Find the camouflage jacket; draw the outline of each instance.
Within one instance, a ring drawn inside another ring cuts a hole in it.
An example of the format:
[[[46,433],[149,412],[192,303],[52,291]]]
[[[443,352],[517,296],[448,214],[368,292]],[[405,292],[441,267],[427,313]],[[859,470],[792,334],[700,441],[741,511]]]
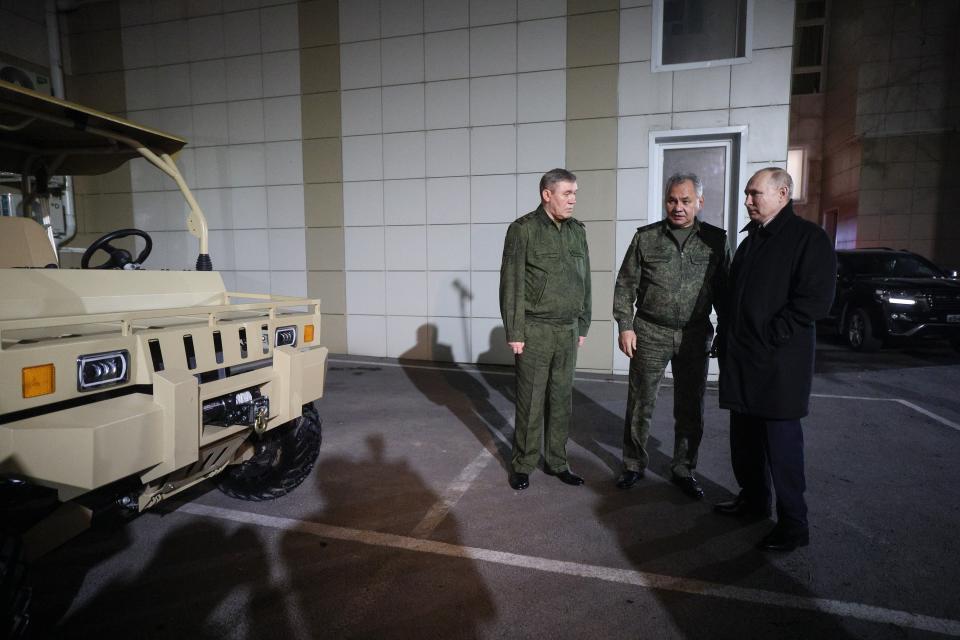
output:
[[[712,306],[716,308],[719,317],[723,317],[730,260],[730,253],[724,230],[695,218],[693,231],[681,247],[668,228],[668,222],[664,220],[638,228],[626,253],[615,284],[613,314],[620,332],[633,329],[634,316],[671,329],[680,329],[691,323],[707,322]]]
[[[525,342],[525,321],[530,320],[559,325],[578,326],[579,336],[586,336],[591,320],[591,289],[589,256],[584,225],[572,217],[558,225],[551,220],[541,205],[538,209],[519,218],[510,225],[506,235],[501,269],[499,301],[508,342]]]

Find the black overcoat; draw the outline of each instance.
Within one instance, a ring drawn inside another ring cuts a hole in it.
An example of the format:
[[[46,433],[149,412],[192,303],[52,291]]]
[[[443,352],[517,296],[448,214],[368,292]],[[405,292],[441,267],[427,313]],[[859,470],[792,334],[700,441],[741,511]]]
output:
[[[831,307],[836,281],[836,257],[829,237],[820,227],[796,215],[790,202],[764,227],[759,227],[741,244],[732,261],[726,316],[718,328],[720,363],[719,394],[721,407],[749,415],[778,420],[799,419],[807,415],[814,365],[815,343],[815,321],[825,316]]]

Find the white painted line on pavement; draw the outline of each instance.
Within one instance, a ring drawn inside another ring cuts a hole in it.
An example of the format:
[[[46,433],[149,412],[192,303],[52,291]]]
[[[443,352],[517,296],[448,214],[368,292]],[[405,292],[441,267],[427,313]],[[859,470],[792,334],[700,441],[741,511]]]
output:
[[[839,399],[878,402],[894,402],[902,405],[926,416],[952,429],[960,431],[960,424],[952,421],[904,399],[815,393],[811,393],[811,397],[831,399]],[[450,367],[438,367],[426,365],[411,365],[396,363],[372,363],[361,361],[331,358],[330,362],[336,362],[356,364],[374,364],[378,366],[396,367],[470,373],[480,373],[476,368],[466,369]],[[575,381],[586,382],[603,382],[617,384],[628,384],[627,380],[585,378],[575,377]],[[510,371],[487,371],[482,374],[503,375],[515,375]],[[661,388],[673,388],[668,384],[662,384]],[[715,389],[708,388],[709,391],[715,391]]]
[[[817,612],[844,617],[955,636],[960,636],[960,621],[916,614],[905,611],[833,599],[799,596],[769,591],[739,587],[633,570],[598,566],[464,546],[392,534],[348,528],[227,509],[194,503],[180,505],[174,514],[185,513],[287,531],[294,531],[330,539],[480,561],[559,574],[589,578],[653,589],[706,596],[757,604]]]
[[[428,537],[471,486],[472,483],[489,461],[494,458],[488,448],[483,448],[473,461],[463,469],[460,474],[448,487],[410,534],[413,538]]]

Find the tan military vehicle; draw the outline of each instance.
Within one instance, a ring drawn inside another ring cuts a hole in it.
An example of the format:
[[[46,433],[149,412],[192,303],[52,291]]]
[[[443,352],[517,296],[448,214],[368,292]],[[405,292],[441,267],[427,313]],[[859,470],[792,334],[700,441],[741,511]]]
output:
[[[138,513],[214,475],[219,488],[236,497],[261,501],[283,495],[302,483],[317,457],[321,435],[315,403],[323,394],[328,349],[320,346],[320,300],[228,292],[219,273],[211,270],[206,219],[173,160],[186,141],[134,123],[0,81],[0,172],[15,176],[21,212],[40,211],[32,216],[0,216],[0,480],[9,495],[22,486],[43,486],[55,491],[59,504],[51,516],[22,534],[28,555],[37,556],[81,528],[97,508],[108,503]],[[43,213],[49,175],[100,175],[134,158],[145,158],[176,183],[190,207],[186,227],[200,241],[196,271],[148,270],[151,236],[137,229],[120,229],[98,239],[84,252],[81,269],[62,268]],[[133,246],[124,236],[141,237],[143,249],[134,258]],[[94,266],[99,251],[109,259]]]

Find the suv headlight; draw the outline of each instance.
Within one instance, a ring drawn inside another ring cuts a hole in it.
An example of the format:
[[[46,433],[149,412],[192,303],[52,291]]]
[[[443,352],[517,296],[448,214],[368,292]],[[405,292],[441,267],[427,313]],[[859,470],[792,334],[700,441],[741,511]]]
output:
[[[890,291],[883,289],[876,289],[874,293],[875,299],[881,302],[886,302],[892,305],[907,306],[913,306],[924,303],[925,299],[923,296],[919,296],[909,292],[897,291]]]
[[[79,391],[86,391],[112,385],[125,383],[129,378],[129,352],[124,350],[104,353],[84,355],[77,358],[77,382]]]
[[[288,346],[296,346],[297,340],[297,326],[284,326],[276,329],[275,336],[275,347]]]

